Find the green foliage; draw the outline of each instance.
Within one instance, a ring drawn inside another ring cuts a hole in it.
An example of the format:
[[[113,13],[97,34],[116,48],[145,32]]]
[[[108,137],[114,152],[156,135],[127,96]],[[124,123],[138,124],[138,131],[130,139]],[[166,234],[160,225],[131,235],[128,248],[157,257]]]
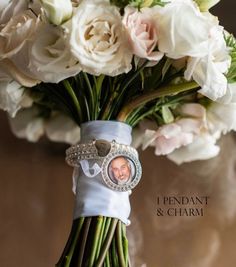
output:
[[[129,4],[130,0],[110,0],[111,3],[119,7],[123,8]]]
[[[170,123],[174,121],[174,117],[169,107],[165,105],[163,105],[161,110],[164,122],[166,123]]]
[[[230,35],[225,36],[225,38],[227,46],[230,50],[231,61],[231,65],[229,70],[227,74],[227,78],[229,83],[233,83],[236,82],[236,40],[235,38],[232,34]]]
[[[156,66],[148,67],[148,61],[144,60],[140,61],[136,67],[133,61],[133,67],[129,73],[123,74],[115,77],[103,76],[105,75],[95,76],[82,72],[76,76],[67,79],[57,84],[47,83],[42,83],[32,88],[31,95],[34,99],[35,103],[46,108],[48,112],[56,110],[62,112],[72,118],[79,125],[84,122],[94,120],[122,120],[133,126],[137,125],[142,119],[147,118],[155,120],[159,125],[173,121],[174,118],[171,110],[182,101],[188,101],[184,86],[185,80],[181,80],[181,85],[173,83],[177,77],[183,78],[183,70],[177,71],[172,65],[172,61],[164,57]],[[138,100],[134,107],[127,111],[123,119],[121,115],[129,104]],[[145,99],[147,94],[154,94],[154,96],[147,101]],[[160,96],[155,96],[156,93],[162,92]],[[190,88],[197,88],[195,84]],[[190,90],[187,85],[186,90]],[[165,87],[167,87],[167,91],[165,93]]]
[[[140,9],[142,7],[147,5],[148,1],[146,0],[110,0],[111,3],[121,8],[123,8],[128,5],[130,5]],[[157,5],[163,6],[168,2],[163,2],[160,0],[153,0],[151,4],[150,3],[150,7]]]

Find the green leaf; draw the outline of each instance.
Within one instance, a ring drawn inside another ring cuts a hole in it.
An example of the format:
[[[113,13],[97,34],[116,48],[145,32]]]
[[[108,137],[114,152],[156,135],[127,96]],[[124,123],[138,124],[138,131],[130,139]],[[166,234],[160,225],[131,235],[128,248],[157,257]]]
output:
[[[168,58],[165,63],[162,70],[162,81],[163,81],[166,75],[172,64],[173,60]]]
[[[229,83],[233,83],[236,82],[236,40],[234,36],[232,34],[228,35],[225,34],[225,39],[227,47],[230,49],[231,63],[231,65],[226,76]]]
[[[163,119],[166,124],[171,123],[174,121],[174,117],[171,111],[168,106],[164,105],[163,107],[162,105],[162,115]]]

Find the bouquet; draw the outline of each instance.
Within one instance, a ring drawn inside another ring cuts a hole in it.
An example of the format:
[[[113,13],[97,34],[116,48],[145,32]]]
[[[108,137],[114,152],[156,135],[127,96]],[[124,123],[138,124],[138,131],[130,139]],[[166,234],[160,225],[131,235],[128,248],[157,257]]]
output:
[[[141,178],[142,170],[136,148],[154,146],[156,155],[165,155],[177,164],[216,156],[220,150],[217,142],[221,135],[236,129],[236,39],[220,25],[217,17],[210,13],[209,9],[216,4],[216,0],[58,0],[7,0],[0,4],[0,108],[8,112],[12,131],[20,138],[26,138],[34,143],[44,134],[52,141],[68,143],[72,145],[66,152],[66,162],[74,167],[73,178],[73,191],[76,195],[73,226],[67,244],[57,265],[62,267],[77,266],[89,267],[98,266],[131,266],[128,250],[128,241],[126,235],[126,225],[131,224],[128,219],[130,212],[129,195]]]

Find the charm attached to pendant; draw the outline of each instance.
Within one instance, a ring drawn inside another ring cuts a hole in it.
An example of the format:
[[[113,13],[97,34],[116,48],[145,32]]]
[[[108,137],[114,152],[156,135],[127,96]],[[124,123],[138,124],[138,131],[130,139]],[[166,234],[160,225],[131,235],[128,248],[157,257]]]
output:
[[[141,178],[142,172],[141,164],[138,158],[138,154],[137,150],[130,146],[116,143],[115,141],[109,142],[105,140],[95,140],[84,144],[80,144],[70,147],[66,152],[67,155],[66,160],[68,164],[75,167],[80,166],[87,177],[91,178],[97,176],[100,172],[104,182],[108,187],[116,191],[122,191],[120,192],[128,191],[132,189],[137,185]],[[93,164],[97,164],[100,163],[99,167],[100,169],[99,173],[96,171],[93,176],[88,170],[92,169],[89,166],[89,160],[93,160]],[[94,159],[98,163],[94,163]]]

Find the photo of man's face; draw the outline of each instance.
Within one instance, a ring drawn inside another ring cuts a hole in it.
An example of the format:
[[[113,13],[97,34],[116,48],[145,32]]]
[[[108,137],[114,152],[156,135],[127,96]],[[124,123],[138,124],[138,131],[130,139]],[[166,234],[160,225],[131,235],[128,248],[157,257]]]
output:
[[[131,168],[130,163],[125,157],[121,156],[119,157],[117,157],[111,161],[110,166],[110,170],[114,180],[119,184],[123,184],[129,181],[131,177]]]

